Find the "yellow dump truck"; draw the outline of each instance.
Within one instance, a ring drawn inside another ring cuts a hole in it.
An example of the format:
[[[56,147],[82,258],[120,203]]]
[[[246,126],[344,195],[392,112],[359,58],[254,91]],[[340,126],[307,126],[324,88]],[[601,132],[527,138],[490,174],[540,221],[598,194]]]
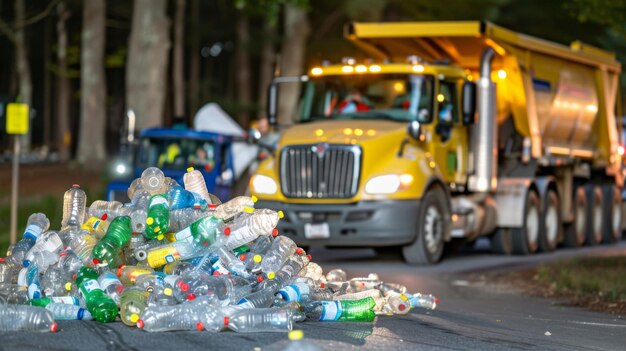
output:
[[[279,84],[300,81],[301,94],[293,124],[283,130],[270,158],[262,162],[250,183],[251,192],[260,199],[258,206],[283,210],[285,216],[278,228],[301,245],[400,247],[407,263],[432,264],[440,260],[446,243],[450,241],[472,241],[481,236],[489,236],[495,252],[523,254],[555,250],[559,245],[574,246],[615,242],[622,237],[621,193],[622,183],[619,112],[619,77],[621,66],[614,54],[577,42],[566,46],[508,30],[488,22],[351,23],[345,28],[345,38],[363,50],[364,60],[345,59],[339,64],[322,64],[301,77],[277,77],[269,87],[269,122],[276,121]]]

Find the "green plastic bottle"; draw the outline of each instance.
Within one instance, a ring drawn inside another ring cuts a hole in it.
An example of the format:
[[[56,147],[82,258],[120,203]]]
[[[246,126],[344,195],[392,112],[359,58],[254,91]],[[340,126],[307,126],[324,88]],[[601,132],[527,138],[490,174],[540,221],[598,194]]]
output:
[[[146,238],[162,240],[169,227],[169,205],[168,200],[165,194],[158,194],[152,196],[150,199],[147,213],[145,234]]]
[[[107,296],[100,287],[97,280],[98,274],[96,270],[87,266],[83,266],[79,271],[76,277],[76,283],[78,286],[81,293],[85,299],[88,310],[94,318],[96,320],[103,323],[114,322],[118,312],[117,305],[114,300]]]
[[[120,316],[123,323],[129,326],[135,326],[141,315],[147,306],[147,301],[146,292],[142,289],[134,287],[125,290],[121,295],[120,312]]]
[[[217,240],[217,229],[223,227],[223,222],[212,216],[201,218],[194,222],[192,224],[175,234],[176,241],[187,241],[193,244],[197,247],[204,246],[210,246]]]
[[[308,317],[314,320],[330,322],[336,321],[345,322],[370,322],[374,320],[376,316],[373,310],[375,306],[375,300],[371,297],[357,300],[348,300],[316,301],[305,307],[305,311]]]
[[[117,267],[119,264],[119,255],[123,247],[127,245],[130,241],[132,234],[131,220],[129,216],[121,216],[115,218],[111,223],[104,237],[94,246],[93,252],[94,264],[106,264],[111,268]]]

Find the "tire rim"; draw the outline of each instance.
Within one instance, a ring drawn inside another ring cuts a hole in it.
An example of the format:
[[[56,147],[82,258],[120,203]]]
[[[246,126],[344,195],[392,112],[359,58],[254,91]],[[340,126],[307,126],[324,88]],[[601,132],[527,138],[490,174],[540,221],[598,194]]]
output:
[[[526,233],[528,241],[529,247],[532,250],[535,246],[537,242],[539,234],[539,227],[538,222],[539,216],[539,212],[536,206],[533,206],[529,208],[526,219]]]
[[[435,206],[429,206],[426,211],[425,219],[424,224],[425,241],[428,252],[432,254],[436,254],[439,249],[439,243],[441,242],[443,234],[443,225],[441,216],[438,210]]]
[[[546,223],[546,236],[549,244],[552,248],[554,242],[556,242],[558,233],[558,212],[556,206],[552,203],[550,203],[547,210],[545,219]]]

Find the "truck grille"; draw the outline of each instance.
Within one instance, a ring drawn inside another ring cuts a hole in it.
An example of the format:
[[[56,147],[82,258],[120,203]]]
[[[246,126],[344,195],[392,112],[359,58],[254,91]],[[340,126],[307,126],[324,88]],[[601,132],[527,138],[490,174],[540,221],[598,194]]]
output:
[[[290,198],[351,198],[357,193],[361,158],[361,150],[358,146],[350,145],[339,145],[317,144],[315,145],[302,145],[287,147],[282,150],[281,159],[281,188],[284,195]]]

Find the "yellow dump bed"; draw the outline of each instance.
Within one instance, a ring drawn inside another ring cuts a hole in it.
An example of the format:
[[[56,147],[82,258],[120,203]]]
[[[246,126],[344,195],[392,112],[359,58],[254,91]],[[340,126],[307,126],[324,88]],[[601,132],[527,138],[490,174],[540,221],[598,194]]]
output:
[[[449,60],[450,64],[466,70],[467,74],[476,77],[480,63],[480,57],[486,47],[492,47],[498,55],[494,58],[492,79],[497,82],[498,121],[502,122],[512,115],[518,133],[531,139],[533,156],[539,158],[548,155],[571,157],[593,158],[597,166],[606,165],[608,174],[616,172],[620,161],[617,155],[618,137],[615,115],[621,65],[612,53],[577,42],[567,46],[508,30],[489,22],[471,21],[456,22],[357,23],[348,24],[345,29],[345,37],[374,58],[401,61],[412,55],[417,55],[428,61]]]

